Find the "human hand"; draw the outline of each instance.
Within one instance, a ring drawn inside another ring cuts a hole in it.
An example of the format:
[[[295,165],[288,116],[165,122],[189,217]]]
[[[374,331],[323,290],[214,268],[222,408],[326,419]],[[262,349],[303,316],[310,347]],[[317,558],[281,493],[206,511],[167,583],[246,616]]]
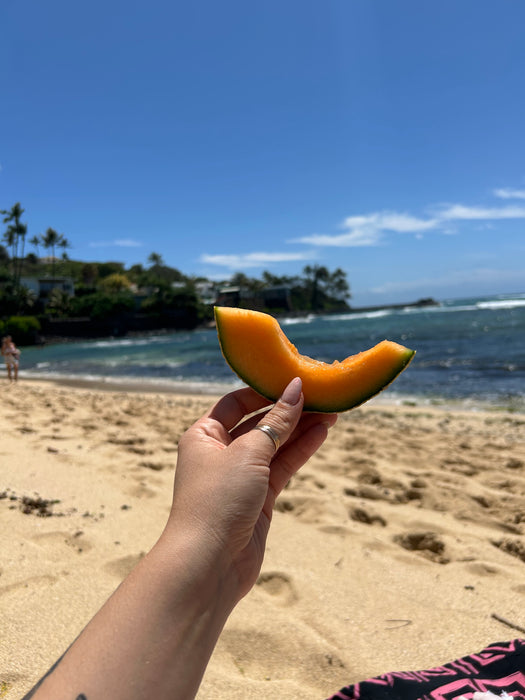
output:
[[[189,533],[203,558],[214,562],[210,567],[220,576],[227,577],[236,602],[253,586],[260,570],[275,500],[289,480],[323,443],[337,416],[329,414],[302,413],[303,400],[301,379],[296,378],[288,385],[279,401],[270,409],[261,414],[260,410],[268,407],[269,402],[250,389],[242,389],[226,395],[202,418],[191,427],[180,440],[172,510],[166,530],[168,536],[182,532]],[[280,448],[276,451],[272,437],[259,430],[253,430],[260,422],[271,427],[280,438]]]
[[[243,389],[225,396],[180,439],[172,508],[165,530],[154,547],[139,563],[87,626],[63,657],[27,696],[47,700],[62,697],[126,700],[154,697],[160,700],[186,700],[194,697],[211,654],[231,610],[256,581],[263,559],[265,544],[275,500],[290,478],[322,444],[336,415],[304,414],[300,379],[294,379],[274,406],[250,389]],[[269,426],[279,436],[280,446],[277,450],[272,436],[254,428],[261,422]]]

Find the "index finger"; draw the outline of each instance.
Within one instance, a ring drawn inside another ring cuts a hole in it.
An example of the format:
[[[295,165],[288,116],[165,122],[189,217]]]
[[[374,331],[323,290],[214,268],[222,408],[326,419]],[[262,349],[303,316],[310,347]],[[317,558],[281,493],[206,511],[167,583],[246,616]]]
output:
[[[251,388],[243,388],[230,393],[221,398],[212,408],[209,413],[208,417],[218,421],[228,431],[235,427],[244,417],[273,403],[260,395]]]

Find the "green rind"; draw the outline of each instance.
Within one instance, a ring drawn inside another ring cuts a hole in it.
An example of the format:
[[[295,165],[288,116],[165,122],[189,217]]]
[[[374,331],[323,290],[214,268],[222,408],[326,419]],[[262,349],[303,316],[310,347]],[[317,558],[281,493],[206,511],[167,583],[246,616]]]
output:
[[[414,356],[416,351],[407,349],[407,350],[398,366],[391,372],[386,380],[378,384],[372,389],[370,389],[357,399],[352,401],[344,400],[340,402],[334,402],[328,405],[311,402],[305,402],[303,410],[310,412],[325,413],[339,413],[348,411],[361,405],[379,394],[389,386],[410,363]],[[249,386],[262,396],[273,402],[277,401],[280,395],[272,395],[265,390],[250,378],[239,373],[231,364],[225,355],[226,361],[236,375]]]
[[[322,413],[339,413],[347,411],[357,407],[363,404],[375,396],[379,394],[389,386],[410,363],[414,356],[416,351],[407,349],[407,352],[402,356],[401,361],[392,371],[386,380],[376,385],[374,389],[366,391],[359,399],[349,402],[342,401],[334,407],[327,408],[312,404],[305,405],[303,410]]]

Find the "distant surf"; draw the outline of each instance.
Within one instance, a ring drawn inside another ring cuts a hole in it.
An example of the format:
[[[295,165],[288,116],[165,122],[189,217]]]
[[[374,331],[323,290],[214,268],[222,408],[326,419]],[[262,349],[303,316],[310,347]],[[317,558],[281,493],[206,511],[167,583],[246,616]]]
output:
[[[399,342],[418,351],[411,365],[383,395],[389,400],[426,402],[459,401],[467,405],[488,402],[517,410],[525,410],[525,293],[443,301],[439,306],[389,308],[333,314],[283,317],[280,322],[289,338],[301,353],[330,363],[368,348],[385,338]],[[109,385],[134,384],[158,389],[217,394],[241,385],[222,357],[214,328],[188,332],[65,343],[24,349],[22,360],[22,377],[104,382]]]

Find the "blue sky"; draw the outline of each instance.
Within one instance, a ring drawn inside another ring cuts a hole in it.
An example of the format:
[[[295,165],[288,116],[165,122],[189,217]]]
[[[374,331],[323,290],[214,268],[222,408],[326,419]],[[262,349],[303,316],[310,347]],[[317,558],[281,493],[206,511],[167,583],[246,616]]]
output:
[[[138,1],[2,0],[0,11],[0,102],[0,209],[21,201],[29,238],[51,227],[69,238],[72,259],[146,264],[150,252],[161,253],[166,263],[188,274],[224,280],[237,270],[256,277],[265,269],[277,274],[299,274],[306,264],[346,270],[355,305],[410,301],[423,296],[452,297],[525,291],[525,40],[525,4],[517,0],[327,0],[320,2],[285,0],[250,3],[232,0],[185,3],[162,0]]]

